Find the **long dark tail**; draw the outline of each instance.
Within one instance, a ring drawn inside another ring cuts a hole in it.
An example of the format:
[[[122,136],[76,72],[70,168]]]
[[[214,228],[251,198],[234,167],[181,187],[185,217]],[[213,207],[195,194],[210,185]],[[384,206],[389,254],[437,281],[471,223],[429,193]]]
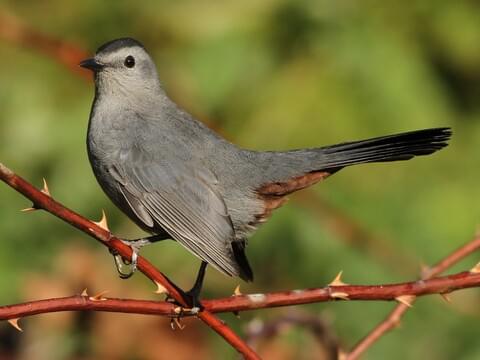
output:
[[[452,133],[450,128],[435,128],[408,132],[365,140],[339,144],[322,148],[322,152],[325,156],[325,162],[321,165],[325,169],[334,169],[352,165],[364,163],[406,160],[410,159],[415,156],[427,155],[435,152],[448,145],[447,143]]]
[[[274,153],[269,153],[266,162],[270,165],[265,167],[266,180],[256,188],[258,193],[263,196],[273,196],[272,201],[267,204],[268,216],[271,210],[281,206],[282,202],[278,198],[312,185],[347,166],[365,163],[407,160],[417,156],[427,155],[435,152],[446,146],[451,134],[451,128],[433,128],[374,138],[365,140],[350,142],[319,148],[294,150],[286,152]]]

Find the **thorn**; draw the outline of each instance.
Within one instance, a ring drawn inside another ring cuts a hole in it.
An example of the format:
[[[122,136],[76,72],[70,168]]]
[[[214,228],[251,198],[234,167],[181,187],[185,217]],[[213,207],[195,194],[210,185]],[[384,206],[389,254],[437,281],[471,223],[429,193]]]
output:
[[[86,288],[82,291],[81,296],[86,297],[88,297],[87,288]]]
[[[401,322],[400,318],[399,317],[395,317],[392,321],[393,327],[396,328],[401,328],[402,323]]]
[[[240,290],[240,285],[237,285],[237,286],[234,291],[233,296],[239,296],[243,295]]]
[[[396,297],[395,300],[411,308],[412,306],[413,308],[413,301],[414,301],[416,297],[413,295],[403,295]]]
[[[103,229],[109,232],[110,232],[110,228],[109,230],[107,220],[105,213],[103,209],[102,210],[102,217],[100,221],[98,222],[93,221],[94,223]]]
[[[480,273],[480,262],[478,263],[471,269],[470,268],[470,272],[476,274],[476,273]]]
[[[50,194],[48,186],[46,181],[44,177],[43,179],[43,187],[40,191],[46,195],[51,197],[51,194]]]
[[[19,210],[22,212],[29,212],[38,210],[38,207],[37,209],[33,203],[32,206],[33,207],[26,208]]]
[[[334,279],[333,281],[328,284],[328,286],[345,286],[349,284],[344,283],[341,279],[343,272],[344,271],[340,271]]]
[[[233,311],[232,314],[238,319],[240,319],[240,315],[239,311]]]
[[[23,330],[19,325],[18,323],[19,319],[20,318],[14,318],[16,319],[9,319],[8,321],[10,324],[11,325],[16,329],[21,332],[23,332]]]
[[[108,290],[104,291],[103,291],[93,296],[89,297],[89,300],[94,301],[102,301],[107,300],[104,296],[107,292],[108,294]]]
[[[421,263],[420,266],[420,271],[421,279],[426,279],[430,277],[430,273],[431,269],[429,266],[424,263]]]
[[[154,292],[154,293],[159,294],[168,294],[168,292],[166,288],[161,284],[156,281],[153,282],[156,284],[157,288]]]
[[[336,299],[349,300],[348,294],[343,292],[334,292],[330,294],[330,297]]]
[[[452,301],[448,294],[444,293],[442,293],[440,294],[443,299],[448,303],[452,303]]]

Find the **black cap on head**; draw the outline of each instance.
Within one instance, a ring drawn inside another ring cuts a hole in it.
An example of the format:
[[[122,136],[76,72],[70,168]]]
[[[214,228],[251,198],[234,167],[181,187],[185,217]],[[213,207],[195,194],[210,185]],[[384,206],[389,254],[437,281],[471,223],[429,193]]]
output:
[[[104,44],[97,49],[96,53],[98,54],[100,53],[104,54],[113,52],[121,48],[134,47],[140,47],[144,49],[145,49],[143,45],[138,41],[132,38],[121,38],[110,41]]]

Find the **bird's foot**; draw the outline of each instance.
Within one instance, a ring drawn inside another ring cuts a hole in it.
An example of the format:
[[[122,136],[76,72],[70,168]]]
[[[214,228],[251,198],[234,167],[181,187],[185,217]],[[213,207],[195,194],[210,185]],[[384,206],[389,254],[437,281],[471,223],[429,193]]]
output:
[[[127,279],[131,277],[135,272],[137,268],[138,254],[141,248],[151,242],[146,238],[144,239],[126,240],[122,240],[123,243],[129,246],[132,250],[131,260],[127,260],[122,257],[116,250],[110,250],[110,251],[114,258],[116,268],[120,278]]]
[[[202,307],[200,299],[200,290],[202,289],[196,289],[192,288],[192,289],[182,294],[183,297],[188,306],[188,308],[191,312],[193,309],[197,309],[201,310],[203,308]]]
[[[179,310],[177,311],[182,314],[189,313],[191,314],[196,313],[203,309],[201,302],[199,297],[200,293],[196,291],[192,292],[192,289],[186,292],[177,287],[177,290],[180,294],[182,298],[185,305],[181,304],[180,302],[168,295],[166,295],[165,301],[176,305]]]
[[[202,289],[205,272],[207,266],[206,262],[202,261],[197,276],[196,280],[193,286],[189,291],[185,292],[174,284],[172,284],[177,290],[181,295],[184,301],[187,305],[186,310],[192,311],[192,309],[198,309],[197,312],[203,309],[200,299],[200,294]],[[167,297],[166,301],[172,302],[180,306],[181,308],[181,304],[176,301],[168,296]]]

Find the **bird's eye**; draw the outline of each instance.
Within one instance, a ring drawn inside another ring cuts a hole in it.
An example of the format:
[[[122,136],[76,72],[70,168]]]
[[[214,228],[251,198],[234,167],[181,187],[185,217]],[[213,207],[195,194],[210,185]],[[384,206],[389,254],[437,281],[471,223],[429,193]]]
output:
[[[135,60],[133,56],[130,55],[125,58],[124,65],[129,68],[133,68],[135,65]]]

